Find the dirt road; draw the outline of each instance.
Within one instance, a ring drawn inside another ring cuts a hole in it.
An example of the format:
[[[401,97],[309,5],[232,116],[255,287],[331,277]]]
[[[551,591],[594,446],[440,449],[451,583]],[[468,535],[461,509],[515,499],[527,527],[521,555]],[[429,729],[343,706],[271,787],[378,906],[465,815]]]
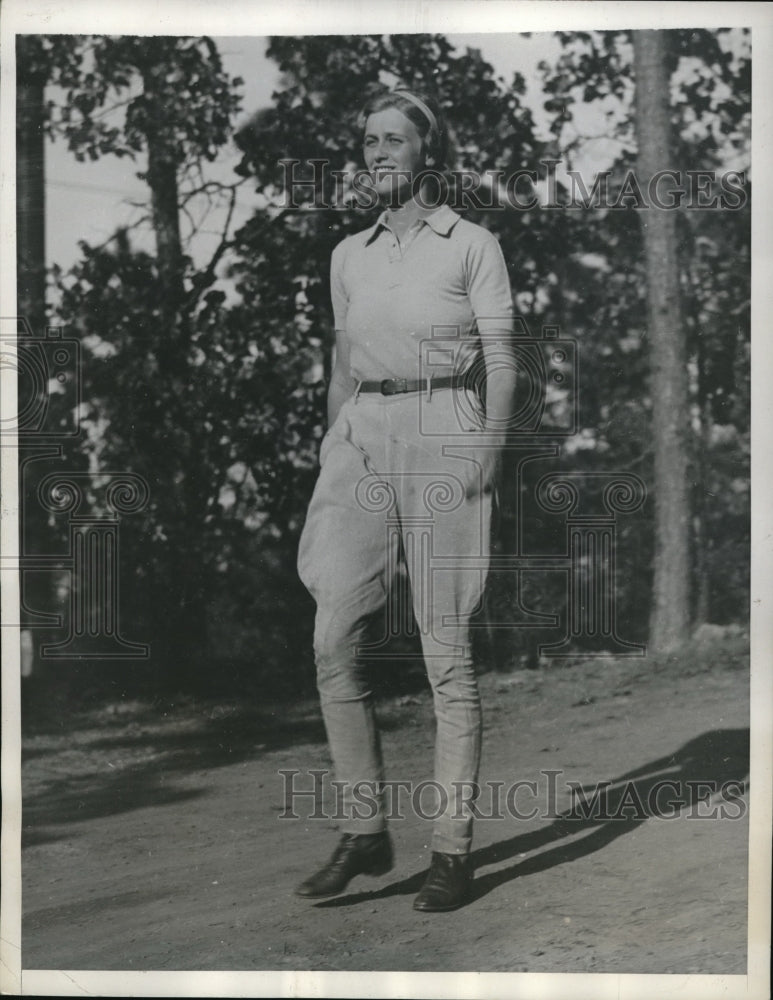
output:
[[[742,974],[746,972],[747,796],[742,789],[748,774],[748,675],[744,652],[738,644],[726,654],[658,664],[646,659],[585,661],[481,678],[486,722],[482,779],[503,782],[502,800],[515,781],[524,781],[504,818],[480,819],[476,827],[474,900],[454,914],[421,915],[410,908],[428,861],[428,823],[412,813],[390,825],[396,848],[396,868],[381,879],[359,878],[337,899],[315,904],[292,895],[293,886],[330,853],[338,837],[330,819],[280,819],[288,798],[281,770],[301,770],[296,787],[312,787],[307,769],[329,765],[319,713],[313,700],[294,706],[255,706],[189,701],[164,708],[125,700],[27,733],[24,758],[23,967],[29,969],[265,970],[269,969],[687,973]],[[384,748],[390,778],[429,779],[432,765],[432,710],[428,690],[383,702]],[[556,817],[571,804],[571,781],[589,786],[612,781],[606,811],[587,794],[588,819]],[[307,818],[313,805],[309,797],[296,800],[295,811]],[[496,812],[493,801],[481,796],[481,812]]]

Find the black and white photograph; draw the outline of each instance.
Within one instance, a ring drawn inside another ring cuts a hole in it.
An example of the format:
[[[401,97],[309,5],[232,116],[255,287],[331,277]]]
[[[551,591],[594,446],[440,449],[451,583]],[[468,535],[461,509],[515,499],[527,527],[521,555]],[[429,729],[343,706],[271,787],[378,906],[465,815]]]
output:
[[[773,4],[516,2],[246,3],[69,4],[67,10],[8,0],[1,13],[2,253],[2,981],[5,995],[176,996],[766,998],[769,994],[773,755],[771,447],[771,163]]]

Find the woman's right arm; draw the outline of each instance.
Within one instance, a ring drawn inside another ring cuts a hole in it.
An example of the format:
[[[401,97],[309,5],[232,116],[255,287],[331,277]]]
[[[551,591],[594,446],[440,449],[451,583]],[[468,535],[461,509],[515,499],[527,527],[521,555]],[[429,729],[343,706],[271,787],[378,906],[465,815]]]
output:
[[[344,270],[347,240],[342,240],[333,250],[331,262],[331,297],[335,327],[335,350],[327,400],[328,428],[332,427],[344,402],[354,394],[357,383],[350,375],[350,353],[349,340],[345,330],[349,299],[344,279]]]
[[[349,346],[348,338],[344,330],[336,330],[335,354],[327,398],[328,427],[332,427],[344,402],[352,396],[358,382],[350,375]]]

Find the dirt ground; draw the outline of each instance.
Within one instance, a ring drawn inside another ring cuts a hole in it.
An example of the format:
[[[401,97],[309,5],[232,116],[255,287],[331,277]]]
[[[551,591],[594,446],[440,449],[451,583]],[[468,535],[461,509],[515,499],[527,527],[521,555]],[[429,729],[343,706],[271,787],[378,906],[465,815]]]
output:
[[[28,969],[178,970],[368,970],[745,974],[747,919],[748,664],[740,643],[724,655],[695,647],[689,660],[655,663],[650,659],[554,661],[540,669],[482,676],[485,727],[482,781],[536,783],[522,786],[514,802],[523,815],[478,820],[475,836],[476,889],[469,905],[451,914],[418,914],[411,905],[428,863],[429,823],[411,812],[390,824],[397,854],[395,869],[381,878],[359,877],[336,899],[316,903],[293,896],[293,886],[330,855],[337,838],[334,821],[309,818],[311,799],[297,800],[298,820],[280,818],[288,799],[280,770],[297,769],[297,787],[311,788],[308,769],[329,766],[317,703],[248,706],[213,699],[165,705],[122,701],[61,719],[57,725],[28,726],[24,743],[23,968]],[[431,778],[433,734],[431,699],[426,689],[386,699],[380,707],[388,778]],[[607,812],[561,819],[556,814],[570,806],[569,781],[589,786],[612,780]],[[654,783],[666,777],[676,783],[655,797]],[[688,802],[674,816],[669,800]],[[491,813],[491,801],[481,796],[480,810]]]

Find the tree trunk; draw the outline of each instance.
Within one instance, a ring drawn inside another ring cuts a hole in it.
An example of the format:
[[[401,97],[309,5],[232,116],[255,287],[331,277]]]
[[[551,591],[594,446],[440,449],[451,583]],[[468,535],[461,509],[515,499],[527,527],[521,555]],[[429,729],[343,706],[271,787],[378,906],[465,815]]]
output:
[[[39,66],[40,60],[34,58],[33,46],[40,45],[39,40],[32,36],[19,38],[17,44],[17,98],[16,109],[17,175],[17,281],[18,315],[26,319],[33,334],[41,338],[44,334],[46,319],[45,223],[44,158],[44,74],[29,70],[29,66]]]
[[[142,68],[143,89],[148,105],[148,118],[145,131],[148,160],[147,181],[151,191],[152,217],[157,250],[158,268],[164,291],[163,318],[167,328],[161,335],[174,342],[179,334],[180,317],[179,312],[183,296],[182,255],[179,220],[178,178],[181,153],[166,133],[164,122],[164,93],[158,77],[166,67],[164,60],[154,61],[149,56],[148,64]]]
[[[162,289],[161,326],[155,334],[155,350],[160,370],[170,389],[170,400],[180,399],[188,389],[191,372],[188,359],[192,323],[185,305],[184,266],[180,232],[178,175],[182,159],[182,148],[169,133],[165,112],[164,74],[168,71],[168,58],[163,41],[159,46],[150,43],[146,53],[147,60],[141,68],[144,95],[149,106],[145,134],[148,160],[147,181],[150,189],[158,271]],[[165,608],[163,634],[157,645],[165,662],[168,679],[173,683],[190,676],[192,663],[205,654],[208,640],[206,605],[208,593],[207,578],[197,546],[182,535],[183,525],[203,524],[206,513],[206,488],[197,475],[197,456],[202,453],[201,429],[194,421],[178,428],[178,432],[169,443],[169,479],[162,488],[173,492],[180,512],[178,527],[182,536],[173,541],[174,557],[169,588],[163,598]],[[183,407],[172,415],[181,424]]]
[[[680,301],[676,221],[674,212],[653,208],[641,211],[646,259],[654,458],[655,540],[653,603],[650,621],[650,649],[656,653],[675,651],[688,637],[690,624],[689,603],[689,534],[690,528],[687,467],[687,437],[689,422],[685,332]],[[664,32],[648,30],[633,32],[636,85],[636,120],[639,185],[644,191],[651,177],[657,170],[674,167],[669,108],[669,87]]]
[[[166,309],[176,312],[179,307],[182,295],[182,258],[180,237],[177,174],[178,164],[171,159],[161,143],[155,138],[148,142],[148,167],[147,178],[151,190],[153,223],[156,240],[159,271],[164,285],[170,296],[166,303]]]
[[[45,118],[44,89],[46,77],[43,67],[41,40],[35,36],[20,36],[17,40],[16,138],[17,316],[27,322],[27,327],[18,324],[18,335],[31,334],[37,338],[44,337],[47,320],[46,305],[45,217],[44,159],[45,151],[44,122]],[[34,486],[39,482],[43,469],[51,471],[50,461],[59,454],[56,448],[22,435],[19,439],[19,552],[21,556],[51,551],[50,546],[56,544],[44,510],[35,500]],[[28,677],[32,671],[32,662],[37,658],[41,626],[53,624],[45,615],[52,610],[53,592],[51,575],[46,573],[26,573],[22,570],[19,574],[22,625],[35,626],[35,632],[21,632],[26,652],[22,662]],[[48,386],[25,385],[21,380],[19,403],[23,408],[25,390],[47,393]],[[39,402],[45,410],[47,400],[35,400],[35,407]],[[19,431],[28,430],[21,421]],[[40,461],[35,466],[34,451]]]

